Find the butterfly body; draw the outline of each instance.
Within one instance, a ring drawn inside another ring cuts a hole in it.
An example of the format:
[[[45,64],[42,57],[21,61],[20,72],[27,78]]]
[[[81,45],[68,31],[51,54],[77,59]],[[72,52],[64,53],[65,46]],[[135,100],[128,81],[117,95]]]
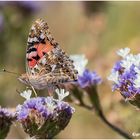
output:
[[[40,74],[34,75],[28,75],[24,74],[22,75],[18,78],[22,83],[23,83],[27,85],[33,86],[34,88],[39,90],[47,88],[58,87],[58,84],[69,83],[77,81],[75,80],[76,81],[72,80],[70,81],[68,76],[64,75],[58,75],[60,74],[56,75],[49,74],[39,75]]]
[[[51,35],[48,27],[47,23],[40,19],[39,19],[35,21],[35,22],[32,26],[29,34],[27,46],[26,60],[27,68],[27,73],[23,74],[18,78],[21,82],[34,87],[36,89],[41,89],[53,87],[58,86],[65,83],[72,82],[76,81],[78,72],[74,68],[73,62],[65,52],[61,49],[59,45],[54,39]]]

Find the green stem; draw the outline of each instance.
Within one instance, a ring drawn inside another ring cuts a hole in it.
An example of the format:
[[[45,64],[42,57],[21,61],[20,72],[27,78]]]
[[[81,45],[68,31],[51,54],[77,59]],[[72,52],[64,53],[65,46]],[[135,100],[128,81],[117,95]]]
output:
[[[119,128],[108,121],[102,111],[98,111],[98,115],[103,122],[115,131],[119,134],[125,138],[129,139],[133,139],[131,138],[133,137],[129,136],[129,134],[128,134]]]
[[[85,89],[87,92],[90,100],[93,106],[94,107],[97,114],[103,122],[107,125],[113,130],[125,138],[130,139],[132,139],[132,137],[128,134],[119,128],[108,121],[105,116],[103,112],[102,107],[100,103],[100,100],[95,86],[91,87]],[[93,110],[89,108],[87,108],[86,106],[84,107],[90,110]]]

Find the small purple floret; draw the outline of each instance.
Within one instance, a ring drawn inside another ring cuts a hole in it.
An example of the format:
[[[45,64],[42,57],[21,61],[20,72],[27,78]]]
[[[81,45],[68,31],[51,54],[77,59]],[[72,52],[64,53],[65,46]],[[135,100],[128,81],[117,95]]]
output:
[[[47,101],[49,105],[51,101],[52,102],[54,103],[54,110],[60,110],[60,111],[64,109],[69,108],[71,111],[71,115],[73,112],[73,108],[70,107],[68,103],[62,101],[54,100],[53,98],[47,97],[48,98],[42,97],[38,97],[36,98],[32,98],[29,100],[25,101],[23,105],[21,105],[19,109],[19,107],[17,107],[17,116],[18,120],[26,119],[28,117],[31,110],[37,111],[41,116],[45,117],[45,119],[49,117],[51,113],[53,116],[53,112],[51,112],[47,104]]]
[[[39,10],[39,7],[40,3],[35,1],[19,1],[18,4],[22,7],[28,10],[33,12]]]
[[[0,117],[4,116],[7,117],[13,117],[14,115],[15,114],[11,112],[6,108],[1,108],[0,106]]]
[[[97,74],[96,72],[90,72],[90,71],[86,69],[83,73],[83,75],[78,77],[78,81],[79,85],[83,88],[94,85],[100,84],[102,80],[101,79]]]

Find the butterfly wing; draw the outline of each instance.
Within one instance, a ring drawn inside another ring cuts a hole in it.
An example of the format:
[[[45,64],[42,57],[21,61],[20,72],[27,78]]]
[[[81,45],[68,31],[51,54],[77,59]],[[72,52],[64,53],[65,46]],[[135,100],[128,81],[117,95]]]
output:
[[[60,47],[59,45],[54,39],[51,35],[49,28],[46,22],[41,19],[39,19],[35,21],[35,22],[32,26],[29,34],[27,46],[27,52],[26,56],[27,62],[27,72],[30,74],[49,75],[53,75],[51,76],[45,77],[48,78],[48,82],[50,79],[50,81],[55,78],[57,82],[58,81],[61,81],[61,78],[66,80],[63,81],[73,81],[77,80],[77,73],[78,73],[74,68],[73,62],[68,56]]]
[[[46,24],[43,20],[39,19],[37,20],[36,20],[34,24],[32,26],[29,33],[27,44],[27,50],[26,54],[27,64],[27,70],[30,74],[31,72],[31,70],[35,67],[38,62],[42,57],[42,56],[53,48],[53,45],[49,43],[53,42],[52,39],[51,35],[49,31],[47,23]]]

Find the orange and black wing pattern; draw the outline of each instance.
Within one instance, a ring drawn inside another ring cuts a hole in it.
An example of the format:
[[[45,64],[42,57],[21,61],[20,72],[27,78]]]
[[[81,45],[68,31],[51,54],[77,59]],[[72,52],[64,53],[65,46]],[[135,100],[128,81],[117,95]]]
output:
[[[36,70],[38,73],[43,74],[50,74],[54,77],[55,75],[64,77],[70,81],[77,80],[77,74],[78,74],[77,70],[75,70],[73,63],[73,62],[65,52],[61,49],[59,45],[54,39],[51,34],[49,30],[48,24],[43,20],[41,19],[37,19],[32,26],[30,30],[27,45],[27,50],[26,54],[27,64],[28,71],[31,71]]]

